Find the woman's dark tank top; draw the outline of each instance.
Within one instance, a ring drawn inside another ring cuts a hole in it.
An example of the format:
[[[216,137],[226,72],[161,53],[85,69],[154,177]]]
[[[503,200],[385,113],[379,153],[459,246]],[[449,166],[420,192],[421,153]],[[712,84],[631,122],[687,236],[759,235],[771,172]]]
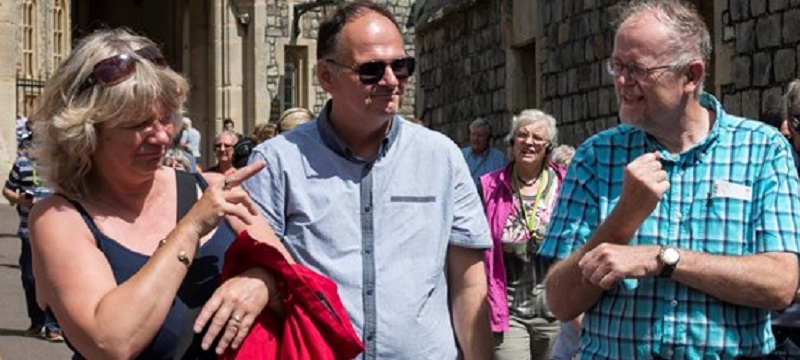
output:
[[[218,286],[225,252],[236,236],[227,222],[223,220],[218,227],[216,233],[204,244],[199,249],[180,287],[164,322],[151,343],[142,352],[136,359],[217,359],[213,351],[215,344],[207,351],[203,351],[200,346],[203,334],[194,334],[192,325],[203,306]],[[151,257],[133,251],[102,233],[97,227],[89,214],[78,202],[67,199],[78,210],[94,237],[98,248],[103,252],[111,266],[117,284],[121,284],[140,270]],[[199,185],[204,191],[208,183],[198,174],[192,174],[176,171],[178,182],[178,219],[182,218],[196,200],[196,186]],[[75,354],[74,359],[84,359],[71,345]]]

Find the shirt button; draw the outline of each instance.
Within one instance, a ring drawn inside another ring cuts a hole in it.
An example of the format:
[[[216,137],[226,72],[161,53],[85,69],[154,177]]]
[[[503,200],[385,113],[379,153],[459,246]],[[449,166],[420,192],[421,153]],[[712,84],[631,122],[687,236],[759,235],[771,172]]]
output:
[[[370,254],[372,253],[372,249],[370,248],[368,248],[364,250],[365,254]]]
[[[368,296],[369,294],[369,296],[373,295],[373,291],[372,289],[368,289],[366,292]]]
[[[676,300],[672,300],[670,303],[670,304],[672,307],[676,307],[678,305],[678,301]]]
[[[375,335],[372,334],[368,335],[366,339],[368,340],[366,341],[370,341],[370,342],[374,340],[374,336]]]
[[[670,349],[667,351],[668,357],[672,358],[674,354],[674,351],[671,349]]]
[[[679,212],[678,214],[677,212],[675,216],[677,220],[681,220],[682,216],[683,215]]]

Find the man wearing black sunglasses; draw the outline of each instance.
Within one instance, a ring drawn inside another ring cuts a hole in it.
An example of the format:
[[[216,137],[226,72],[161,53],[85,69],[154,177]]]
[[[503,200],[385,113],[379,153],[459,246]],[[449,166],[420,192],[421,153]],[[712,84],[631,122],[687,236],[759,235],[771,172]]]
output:
[[[317,118],[256,147],[249,161],[266,160],[269,166],[244,184],[252,197],[297,260],[330,277],[337,284],[343,303],[366,348],[362,358],[457,359],[461,350],[466,359],[490,359],[493,343],[486,305],[486,281],[483,262],[483,250],[492,246],[482,207],[465,162],[457,146],[445,136],[412,123],[397,115],[407,84],[417,65],[405,51],[399,25],[385,8],[364,0],[346,3],[319,27],[317,74],[320,85],[332,96]]]

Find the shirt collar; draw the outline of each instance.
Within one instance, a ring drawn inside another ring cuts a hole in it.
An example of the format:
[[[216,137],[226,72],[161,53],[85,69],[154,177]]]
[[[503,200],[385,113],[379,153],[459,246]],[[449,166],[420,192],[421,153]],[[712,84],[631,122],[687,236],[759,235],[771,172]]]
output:
[[[333,106],[333,100],[329,100],[322,110],[317,120],[318,130],[321,138],[328,148],[344,158],[354,162],[366,162],[366,160],[357,157],[352,150],[336,132],[330,121],[330,112]],[[399,116],[395,115],[392,119],[389,132],[382,141],[378,157],[385,156],[388,151],[397,139],[400,132],[400,125],[403,119]]]
[[[485,156],[489,154],[491,148],[488,144],[487,146],[484,150],[484,151],[480,153],[476,153],[470,144],[468,153],[474,158],[480,158]]]
[[[650,135],[645,133],[645,140],[648,151],[656,151],[660,153],[663,159],[669,162],[684,162],[688,161],[701,160],[709,151],[718,138],[723,124],[727,119],[721,104],[713,95],[703,92],[700,97],[699,101],[701,106],[715,113],[715,121],[706,137],[701,141],[688,150],[678,155],[674,155],[665,149],[655,138]]]

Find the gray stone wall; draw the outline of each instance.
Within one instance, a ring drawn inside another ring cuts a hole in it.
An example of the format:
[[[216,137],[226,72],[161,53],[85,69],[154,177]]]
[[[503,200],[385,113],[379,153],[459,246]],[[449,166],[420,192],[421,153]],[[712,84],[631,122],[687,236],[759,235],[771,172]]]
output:
[[[425,13],[418,19],[416,26],[419,67],[419,93],[416,112],[431,128],[445,133],[457,142],[466,143],[468,139],[468,124],[478,116],[488,118],[493,124],[493,145],[502,147],[502,139],[505,135],[503,123],[507,115],[505,103],[505,51],[502,44],[501,31],[500,0],[486,0],[480,1],[456,0],[439,2],[431,1],[428,8],[421,10]]]
[[[441,131],[462,144],[468,140],[468,124],[477,116],[487,117],[493,124],[493,145],[502,149],[512,114],[507,100],[506,57],[507,44],[502,29],[510,27],[508,17],[503,15],[504,11],[514,11],[510,0],[458,0],[444,1],[428,0],[417,27],[417,45],[420,61],[419,92],[417,113],[430,124],[431,128]],[[613,0],[541,0],[539,17],[542,35],[535,41],[541,45],[537,47],[539,63],[533,65],[542,73],[538,92],[540,108],[553,115],[558,120],[561,142],[576,145],[595,132],[616,124],[616,104],[611,79],[605,75],[603,60],[610,55],[612,40],[605,9]]]
[[[772,104],[779,103],[784,86],[799,74],[797,56],[800,51],[800,1],[793,0],[750,1],[746,0],[728,0],[728,11],[722,12],[722,42],[733,49],[731,83],[721,84],[721,99],[728,112],[742,115],[749,118],[758,118],[761,113]]]
[[[510,71],[504,55],[509,53],[502,28],[509,28],[507,16],[502,13],[511,7],[512,0],[426,0],[417,18],[417,43],[420,62],[420,78],[417,114],[431,123],[431,127],[445,133],[458,142],[467,140],[467,123],[476,116],[486,116],[495,124],[494,139],[501,139],[511,114],[501,89],[510,85],[502,74]],[[612,80],[606,73],[604,62],[613,51],[613,30],[610,24],[610,8],[620,0],[532,0],[538,7],[537,68],[539,72],[537,102],[540,108],[557,118],[562,143],[577,145],[593,134],[618,124],[617,107]],[[779,104],[782,91],[786,84],[800,74],[800,0],[694,0],[709,25],[715,48],[708,68],[709,74],[706,89],[720,99],[728,112],[754,118]],[[494,145],[502,147],[496,140]]]
[[[291,42],[292,20],[292,9],[286,0],[272,0],[267,2],[266,8],[267,16],[266,42],[268,47],[268,52],[271,56],[267,64],[268,92],[272,96],[271,117],[274,122],[279,116],[281,112],[279,105],[280,101],[278,97],[280,92],[282,68],[284,64],[276,54],[283,51],[279,47]],[[306,12],[300,19],[299,26],[301,30],[297,40],[298,44],[305,44],[316,41],[320,22],[335,9],[335,5],[329,5]],[[407,52],[414,56],[414,29],[405,27],[411,8],[413,0],[386,0],[377,2],[387,7],[394,15],[401,27],[405,40]],[[329,97],[318,84],[315,71],[316,54],[309,48],[308,60],[312,69],[309,74],[313,88],[309,100],[313,112],[318,113]],[[407,114],[413,114],[415,86],[413,78],[407,89],[407,94],[403,107],[403,112]]]
[[[796,55],[800,52],[800,0],[733,0],[717,1],[701,0],[706,11],[711,5],[719,8],[704,14],[712,34],[715,46],[709,70],[719,83],[707,85],[706,90],[716,95],[722,102],[727,112],[755,119],[769,109],[779,105],[784,86],[800,74],[800,63]],[[543,13],[547,50],[547,61],[542,65],[544,92],[544,108],[558,119],[563,142],[577,144],[596,132],[617,124],[617,108],[611,80],[606,74],[602,61],[611,54],[613,43],[613,30],[609,24],[609,15],[605,10],[619,1],[613,0],[545,0]]]
[[[615,1],[603,0],[544,0],[542,6],[543,39],[545,56],[542,65],[542,97],[543,110],[551,114],[557,119],[559,126],[559,134],[561,143],[576,145],[595,133],[617,124],[616,114],[617,108],[612,81],[605,71],[604,62],[611,54],[613,42],[612,31],[606,9]]]

